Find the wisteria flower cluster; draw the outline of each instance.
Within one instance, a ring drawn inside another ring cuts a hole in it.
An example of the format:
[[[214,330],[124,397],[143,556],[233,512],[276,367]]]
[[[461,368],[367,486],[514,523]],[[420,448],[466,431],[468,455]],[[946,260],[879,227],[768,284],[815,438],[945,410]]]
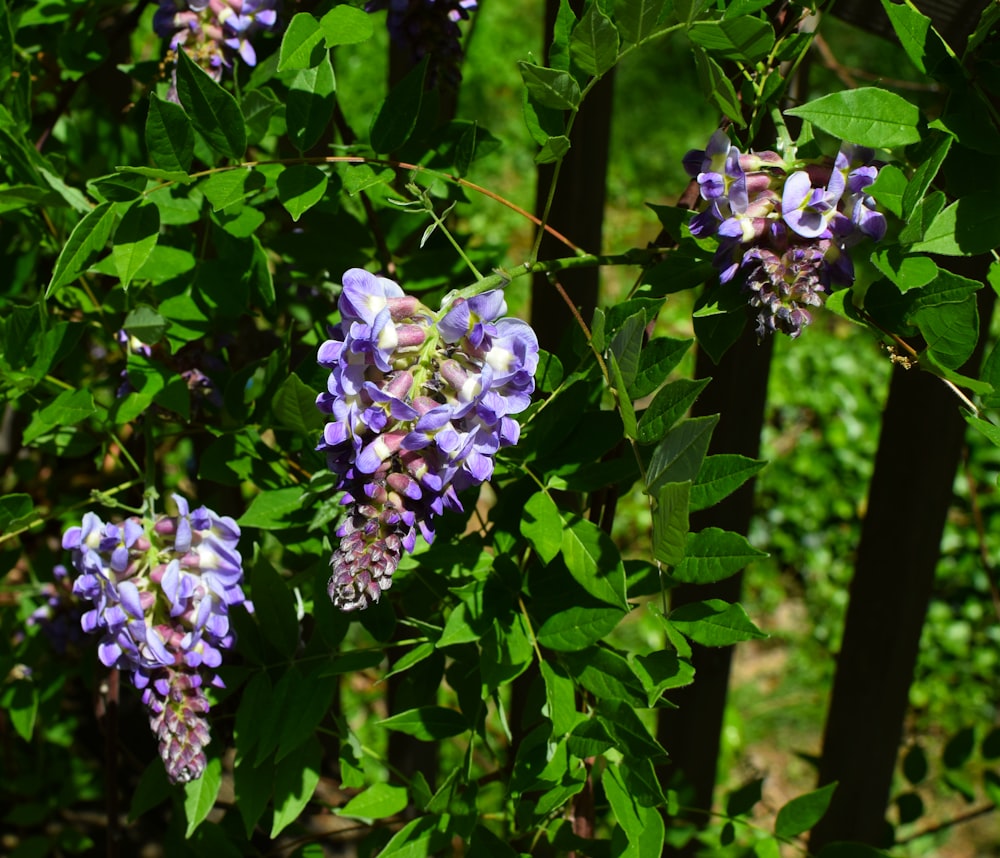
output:
[[[191,511],[186,499],[174,494],[179,514],[147,522],[134,516],[119,524],[103,522],[93,511],[85,514],[81,526],[70,527],[63,536],[63,547],[72,551],[72,563],[78,573],[72,591],[94,605],[82,615],[82,630],[101,635],[97,653],[103,665],[127,671],[142,695],[169,779],[176,784],[199,778],[206,764],[204,749],[210,738],[207,717],[209,706],[203,683],[221,687],[221,680],[213,671],[222,663],[222,652],[235,642],[229,619],[230,608],[241,603],[248,607],[242,588],[242,559],[237,547],[241,531],[231,518],[220,516],[203,506]]]
[[[508,308],[499,289],[453,302],[437,315],[391,280],[354,268],[345,273],[339,305],[342,320],[319,350],[318,362],[330,371],[328,390],[317,398],[318,409],[331,416],[318,449],[326,451],[329,466],[339,477],[338,486],[350,511],[337,533],[341,540],[331,560],[330,598],[344,611],[365,608],[387,590],[404,551],[414,550],[418,530],[429,543],[434,537],[433,519],[446,509],[463,510],[457,493],[491,478],[494,454],[502,447],[517,443],[521,427],[512,417],[529,406],[538,359],[538,341],[529,324],[514,318],[502,318]]]
[[[774,151],[741,153],[722,130],[714,133],[705,150],[690,150],[684,157],[685,170],[699,183],[700,195],[710,205],[690,221],[690,230],[696,237],[718,235],[720,242],[714,261],[723,284],[740,275],[751,306],[757,310],[756,328],[759,339],[780,331],[794,338],[812,321],[807,308],[821,306],[832,284],[851,285],[855,274],[848,250],[866,236],[878,241],[885,235],[886,222],[867,190],[875,180],[879,169],[871,163],[874,150],[843,143],[833,164],[790,162]]]
[[[365,8],[369,13],[388,9],[387,24],[393,42],[409,52],[414,61],[419,61],[426,56],[430,58],[429,80],[433,86],[439,73],[447,85],[456,86],[462,77],[459,69],[462,57],[460,20],[469,20],[471,12],[477,9],[479,0],[369,0]]]
[[[248,66],[256,66],[256,54],[250,39],[255,32],[272,29],[277,21],[276,0],[159,0],[159,7],[154,15],[153,28],[161,38],[168,39],[170,49],[175,52],[181,48],[217,81],[221,78],[223,68],[230,67],[234,56],[239,55]]]

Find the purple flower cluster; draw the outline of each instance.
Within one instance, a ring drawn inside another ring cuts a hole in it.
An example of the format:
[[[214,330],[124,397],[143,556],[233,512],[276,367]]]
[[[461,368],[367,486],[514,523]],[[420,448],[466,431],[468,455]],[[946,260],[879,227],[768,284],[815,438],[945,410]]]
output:
[[[439,73],[448,85],[456,86],[461,78],[459,68],[463,54],[461,44],[461,31],[457,22],[470,19],[470,13],[478,8],[478,0],[369,0],[365,8],[368,13],[388,9],[387,24],[392,40],[410,53],[416,63],[426,56],[430,60],[429,81],[433,86]]]
[[[208,702],[202,685],[206,680],[217,687],[223,684],[214,671],[222,662],[222,651],[233,645],[228,612],[234,605],[247,604],[241,585],[243,576],[241,556],[237,548],[240,532],[235,522],[204,507],[191,511],[185,498],[174,494],[179,514],[149,522],[133,516],[120,524],[105,523],[93,512],[86,513],[80,526],[70,527],[63,536],[63,547],[72,550],[72,563],[78,573],[72,592],[93,604],[80,620],[84,631],[102,635],[97,651],[102,664],[129,672],[142,695],[169,779],[180,784],[200,777],[206,763],[204,748],[209,739]]]
[[[317,408],[331,416],[317,449],[325,451],[350,511],[337,533],[341,541],[331,560],[330,598],[344,611],[365,608],[391,586],[392,576],[404,551],[413,551],[418,529],[429,543],[434,537],[433,518],[447,509],[463,510],[457,493],[491,478],[496,450],[517,443],[520,425],[511,417],[529,406],[538,359],[538,340],[527,322],[503,316],[507,308],[501,291],[489,291],[467,300],[457,299],[436,315],[392,281],[358,268],[345,273],[339,307],[342,321],[319,350],[318,363],[330,371],[328,390],[317,398]]]
[[[183,48],[193,60],[203,68],[217,81],[221,78],[223,68],[231,66],[232,57],[238,54],[247,65],[254,66],[257,60],[250,38],[256,31],[272,29],[277,22],[276,0],[159,0],[159,7],[154,15],[153,25],[156,33],[169,41],[170,50],[175,51]]]
[[[812,319],[806,307],[821,306],[832,284],[850,285],[855,277],[848,249],[866,236],[879,241],[885,234],[886,222],[867,190],[877,176],[878,168],[872,164],[873,150],[844,143],[833,164],[789,163],[774,151],[741,153],[721,129],[712,136],[706,149],[687,152],[682,163],[699,184],[701,197],[710,205],[690,221],[690,231],[697,237],[716,235],[721,240],[714,260],[723,284],[740,274],[751,307],[757,310],[757,333],[760,339],[779,330],[795,338]]]

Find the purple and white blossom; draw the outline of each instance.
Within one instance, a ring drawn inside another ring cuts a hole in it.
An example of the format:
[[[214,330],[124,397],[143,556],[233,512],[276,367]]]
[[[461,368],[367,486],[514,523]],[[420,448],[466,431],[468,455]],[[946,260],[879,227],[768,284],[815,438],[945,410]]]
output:
[[[179,514],[151,521],[132,517],[119,524],[102,521],[94,512],[86,512],[80,525],[68,528],[63,537],[63,547],[72,551],[72,563],[77,572],[72,593],[93,605],[80,619],[84,631],[100,635],[98,657],[105,666],[128,672],[142,694],[170,781],[181,783],[200,777],[205,765],[204,747],[209,740],[208,705],[202,685],[222,686],[214,670],[222,663],[222,652],[232,647],[235,638],[230,626],[230,608],[242,604],[250,608],[242,589],[242,559],[237,547],[241,531],[232,518],[221,516],[203,506],[192,511],[185,497],[173,495]]]
[[[429,542],[435,537],[433,519],[447,510],[463,510],[457,493],[491,478],[495,452],[518,441],[519,427],[513,416],[529,406],[538,360],[538,341],[530,326],[518,319],[501,317],[508,310],[502,292],[496,289],[467,299],[457,298],[440,313],[434,313],[391,281],[358,268],[345,272],[340,302],[341,323],[333,329],[333,338],[320,345],[317,362],[330,371],[327,391],[319,395],[316,406],[330,418],[317,449],[325,451],[330,469],[336,473],[349,513],[337,532],[340,542],[331,560],[332,572],[328,590],[335,605],[345,611],[365,608],[389,588],[403,553],[414,549],[418,532]]]
[[[175,53],[183,49],[195,63],[199,65],[217,81],[221,79],[223,69],[231,67],[234,57],[239,56],[248,66],[255,66],[257,61],[256,53],[250,40],[256,32],[273,29],[277,22],[276,0],[159,0],[159,7],[154,15],[153,26],[156,33],[169,41],[169,49]],[[176,101],[175,85],[171,85],[169,97]]]
[[[714,261],[722,284],[738,278],[752,308],[757,311],[756,330],[760,339],[778,330],[796,338],[811,321],[810,307],[821,307],[833,284],[850,285],[855,277],[848,249],[866,237],[879,241],[886,232],[886,220],[867,191],[879,170],[872,162],[875,151],[845,143],[832,163],[790,162],[774,151],[740,153],[723,131],[715,131],[705,150],[692,150],[683,157],[684,168],[698,183],[701,197],[710,204],[690,220],[690,232],[697,237],[718,236],[719,244]]]

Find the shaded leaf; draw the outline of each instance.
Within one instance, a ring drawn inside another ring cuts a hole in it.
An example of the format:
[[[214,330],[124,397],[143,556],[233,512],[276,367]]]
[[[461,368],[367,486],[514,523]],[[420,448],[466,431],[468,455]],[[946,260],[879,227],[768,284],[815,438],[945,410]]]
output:
[[[151,158],[156,165],[163,170],[180,172],[185,174],[189,171],[193,157],[194,147],[194,135],[191,121],[180,105],[159,98],[155,92],[151,92],[145,130],[145,142]]]
[[[246,131],[243,115],[234,97],[213,80],[208,74],[191,60],[184,49],[179,49],[178,54],[177,69],[177,89],[181,104],[188,112],[196,128],[211,146],[227,158],[240,159],[246,150]]]
[[[220,758],[213,757],[208,759],[204,772],[201,777],[184,784],[184,807],[187,823],[185,837],[189,838],[212,810],[218,795],[222,779],[222,767]]]
[[[112,255],[117,272],[123,288],[127,289],[135,276],[149,259],[159,238],[160,218],[158,207],[151,204],[139,204],[131,207],[122,218],[115,232]]]
[[[52,276],[45,293],[46,298],[59,289],[73,281],[82,274],[104,248],[110,236],[116,217],[116,210],[113,203],[106,202],[97,206],[84,217],[74,228],[55,263]]]
[[[424,741],[434,741],[458,735],[469,730],[469,725],[464,715],[457,710],[438,706],[427,706],[411,709],[377,722],[382,726],[388,729],[402,732]]]
[[[816,790],[791,800],[780,809],[776,817],[774,829],[776,836],[786,838],[794,837],[810,829],[821,820],[826,812],[838,783],[833,782]]]
[[[425,79],[429,60],[425,57],[421,62],[408,72],[404,78],[392,89],[379,109],[373,120],[370,131],[370,143],[377,154],[388,154],[403,146],[409,139],[416,127],[423,100]]]

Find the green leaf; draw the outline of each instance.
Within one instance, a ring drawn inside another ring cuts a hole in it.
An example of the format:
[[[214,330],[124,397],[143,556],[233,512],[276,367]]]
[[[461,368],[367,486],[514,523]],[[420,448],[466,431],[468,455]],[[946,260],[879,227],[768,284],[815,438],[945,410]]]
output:
[[[679,657],[677,652],[669,650],[663,650],[644,655],[636,655],[631,660],[635,671],[642,681],[648,697],[648,705],[652,708],[665,690],[690,685],[694,680],[694,669],[690,662]]]
[[[915,313],[910,317],[910,321],[917,326],[936,362],[949,369],[959,369],[973,353],[978,340],[979,320],[976,298],[971,294],[961,303],[949,303],[926,308]]]
[[[567,668],[571,678],[601,701],[622,701],[636,705],[645,705],[646,697],[641,683],[628,662],[618,653],[604,646],[594,646],[584,650],[562,653],[559,658]]]
[[[274,417],[277,423],[294,431],[301,436],[317,436],[321,433],[325,423],[324,417],[316,407],[316,392],[308,386],[293,371],[286,379],[275,394],[272,406]]]
[[[592,3],[573,29],[570,41],[570,53],[577,66],[588,74],[600,77],[612,68],[617,60],[620,41],[617,30],[609,17],[602,12],[597,3]]]
[[[140,175],[150,179],[181,184],[189,184],[197,180],[186,173],[187,172],[165,170],[156,168],[146,167],[116,166],[116,171],[124,173],[128,173]]]
[[[518,858],[518,853],[505,841],[481,824],[477,823],[470,838],[468,846],[468,854],[477,856],[477,858]]]
[[[672,577],[680,582],[694,584],[706,584],[722,580],[734,574],[756,558],[765,557],[766,553],[753,548],[743,535],[733,532],[711,527],[689,536],[684,561],[671,572]]]
[[[920,72],[941,79],[947,79],[958,85],[964,82],[961,68],[942,38],[933,27],[932,19],[920,13],[916,8],[886,0],[882,0],[882,4],[907,55]]]
[[[201,777],[184,784],[184,807],[187,826],[185,833],[185,838],[189,838],[212,810],[219,792],[222,780],[222,767],[221,760],[215,756],[208,759],[204,772]]]
[[[416,127],[423,100],[425,78],[427,73],[428,61],[426,56],[419,64],[409,71],[403,79],[391,90],[375,116],[370,129],[370,143],[375,152],[381,154],[391,153],[403,146],[409,139]]]
[[[910,289],[921,287],[933,281],[939,274],[937,266],[929,257],[917,255],[908,255],[898,246],[876,250],[871,257],[872,263],[904,293]]]
[[[690,339],[683,340],[659,337],[650,341],[641,352],[638,367],[630,391],[632,399],[640,399],[652,393],[665,382],[669,374],[678,364],[694,341]]]
[[[279,73],[289,70],[298,70],[317,67],[327,53],[326,33],[314,16],[303,12],[293,16],[283,37],[279,51],[279,57],[277,69]]]
[[[742,786],[728,793],[726,800],[726,815],[732,817],[748,814],[757,803],[761,801],[763,778],[755,778]]]
[[[586,591],[599,600],[626,609],[624,569],[618,550],[609,536],[596,525],[585,519],[577,517],[570,522],[566,522],[563,529],[560,549],[568,570],[573,577]]]
[[[714,505],[737,489],[764,467],[767,462],[733,454],[721,454],[706,457],[691,491],[691,511],[705,509]]]
[[[648,408],[643,412],[638,424],[638,440],[643,443],[652,443],[664,438],[668,431],[690,407],[711,379],[701,379],[695,380],[681,379],[662,388],[657,394]]]
[[[10,185],[0,188],[0,214],[10,211],[14,211],[54,201],[58,199],[49,189],[32,185]]]
[[[297,820],[313,795],[320,779],[323,750],[315,736],[310,736],[307,742],[277,765],[273,793],[274,814],[270,836],[274,838],[289,825]]]
[[[254,766],[247,762],[236,764],[233,775],[234,803],[238,809],[243,822],[247,838],[251,837],[271,797],[275,778],[274,765],[266,765]]]
[[[382,726],[388,729],[402,732],[424,741],[435,741],[458,735],[470,729],[465,716],[457,710],[438,706],[426,706],[411,709],[377,722]]]
[[[9,532],[16,528],[15,522],[25,519],[33,515],[34,506],[30,495],[22,493],[0,495],[0,532]]]
[[[160,217],[158,208],[152,204],[139,204],[131,207],[122,218],[115,232],[112,255],[123,288],[127,289],[136,274],[148,260],[159,238]]]
[[[264,88],[251,90],[245,93],[241,102],[241,109],[245,118],[248,134],[248,143],[252,145],[258,143],[267,135],[272,117],[278,109],[281,104],[270,88]]]
[[[625,379],[617,357],[613,351],[608,353],[607,358],[612,385],[612,390],[615,396],[623,426],[624,434],[629,438],[637,438],[638,428],[633,402],[628,394],[628,385]]]
[[[531,97],[541,106],[559,110],[575,110],[582,98],[580,88],[576,80],[569,72],[543,67],[520,60],[518,64],[524,82]]]
[[[107,176],[95,179],[88,183],[96,192],[106,200],[116,202],[130,203],[140,198],[147,185],[145,177],[132,173],[115,172]]]
[[[151,158],[158,167],[166,171],[174,171],[186,174],[190,170],[194,148],[194,135],[191,121],[180,105],[159,98],[155,92],[151,92],[145,131],[145,142]]]
[[[484,694],[493,694],[502,686],[523,673],[530,665],[534,657],[534,652],[523,615],[518,614],[494,619],[481,639],[481,650],[480,669]]]
[[[713,54],[726,59],[752,62],[766,55],[774,45],[775,39],[774,31],[768,22],[755,17],[739,17],[713,21],[696,21],[687,31],[691,41]]]
[[[638,43],[647,38],[658,30],[658,21],[664,5],[664,0],[619,0],[615,8],[615,20],[622,35],[629,41],[633,43]]]
[[[347,44],[355,44],[367,41],[374,33],[374,26],[372,22],[372,16],[362,9],[343,4],[334,7],[320,19],[320,25],[325,36],[327,48]]]
[[[262,529],[281,529],[292,525],[287,521],[288,515],[301,509],[303,490],[300,486],[265,491],[255,496],[250,506],[238,521],[239,527],[254,527]]]
[[[169,798],[172,791],[162,761],[158,757],[151,760],[140,777],[137,785],[133,789],[129,808],[128,819],[130,823],[134,821]]]
[[[562,543],[563,523],[556,505],[547,492],[540,491],[530,497],[524,506],[520,522],[520,532],[530,543],[543,562],[548,565],[558,554]]]
[[[564,735],[572,730],[583,716],[576,709],[576,705],[574,684],[560,665],[542,661],[539,665],[545,688],[545,698],[548,711],[547,716],[552,724],[552,737],[556,738]]]
[[[561,160],[569,151],[571,147],[571,143],[569,137],[562,135],[547,137],[536,155],[534,159],[536,164],[542,164],[553,163]]]
[[[902,215],[905,219],[909,219],[915,208],[921,200],[940,169],[954,141],[953,137],[949,135],[940,135],[936,140],[934,147],[921,161],[907,185],[902,198]]]
[[[86,215],[74,228],[56,261],[51,279],[46,289],[45,295],[46,299],[54,292],[73,281],[83,273],[105,246],[110,236],[116,217],[116,210],[114,204],[106,202],[97,206]]]
[[[689,499],[691,484],[688,480],[683,482],[666,482],[658,491],[652,514],[652,549],[654,557],[659,561],[669,566],[675,566],[681,562],[685,554],[685,540],[689,527]]]
[[[646,321],[646,316],[644,312],[639,312],[629,317],[615,334],[610,345],[610,351],[616,357],[624,384],[621,391],[623,395],[633,387],[638,371]]]
[[[537,632],[537,640],[541,645],[557,651],[571,651],[585,649],[603,638],[615,628],[626,612],[620,608],[601,606],[574,606],[553,615],[546,619]]]
[[[93,396],[88,389],[76,389],[64,391],[43,407],[34,413],[31,421],[24,431],[22,443],[27,445],[54,427],[75,425],[96,412]]]
[[[739,99],[732,83],[720,65],[707,54],[704,49],[695,46],[694,55],[699,81],[702,91],[711,103],[727,117],[741,127],[745,126]]]
[[[906,245],[922,240],[929,226],[944,207],[946,200],[943,192],[937,191],[918,201],[905,226],[901,231],[898,238],[900,243]]]
[[[213,211],[218,212],[235,205],[264,188],[266,181],[261,173],[251,168],[238,168],[214,173],[201,182],[199,188],[212,205]]]
[[[699,474],[713,431],[719,420],[718,414],[684,420],[670,431],[654,451],[646,471],[646,492],[655,497],[663,483],[693,481]]]
[[[906,191],[908,184],[903,172],[897,167],[893,165],[885,165],[879,171],[875,181],[867,188],[867,192],[872,195],[881,206],[897,217],[903,217],[902,198]]]
[[[153,308],[145,304],[138,304],[127,316],[122,326],[128,334],[135,337],[147,345],[154,345],[162,339],[170,323]]]
[[[6,685],[0,703],[7,714],[18,735],[26,742],[31,742],[39,706],[39,690],[34,683],[28,680],[19,680]]]
[[[803,119],[832,135],[859,145],[877,148],[888,148],[915,143],[921,139],[918,129],[920,117],[918,108],[896,94],[875,87],[863,87],[829,94],[785,113]]]
[[[974,255],[988,252],[1000,245],[1000,216],[993,192],[982,192],[963,197],[940,212],[928,226],[922,240],[914,244],[911,250],[946,255]]]
[[[406,788],[385,783],[376,783],[354,797],[342,807],[336,810],[337,815],[367,820],[374,820],[392,816],[404,809],[408,803],[408,796]]]
[[[791,800],[780,809],[775,820],[775,835],[782,838],[792,838],[807,831],[820,821],[826,812],[838,783],[833,782],[816,790]]]
[[[713,599],[708,601],[695,602],[684,605],[671,612],[668,617],[669,622],[683,634],[691,640],[704,646],[726,646],[745,640],[767,638],[766,634],[762,632],[752,623],[741,605],[728,603],[722,600]]]
[[[322,199],[327,190],[328,178],[324,171],[313,165],[293,165],[284,170],[277,178],[277,188],[279,200],[293,218],[296,223],[304,213]]]
[[[283,656],[290,657],[296,652],[299,642],[299,626],[294,597],[284,580],[262,554],[253,567],[250,581],[256,617],[265,639]]]
[[[189,113],[196,129],[203,135],[210,146],[226,157],[240,160],[246,149],[246,130],[243,116],[235,99],[189,58],[183,48],[178,52],[177,71],[177,88],[181,104]]]
[[[418,818],[408,823],[398,831],[378,854],[378,858],[424,858],[439,853],[451,843],[452,835],[449,828],[450,818],[446,813],[438,817],[427,815]]]

